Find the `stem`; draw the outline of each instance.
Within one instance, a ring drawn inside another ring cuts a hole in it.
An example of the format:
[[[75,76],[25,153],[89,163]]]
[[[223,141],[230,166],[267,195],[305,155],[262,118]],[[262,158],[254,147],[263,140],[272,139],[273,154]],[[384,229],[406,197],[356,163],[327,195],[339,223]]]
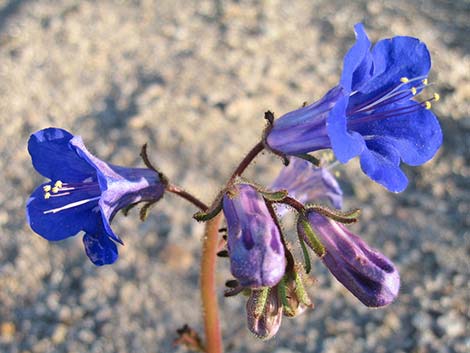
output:
[[[254,146],[248,153],[240,163],[233,173],[228,182],[227,185],[228,187],[236,178],[236,177],[241,175],[257,155],[264,149],[264,145],[263,142],[260,142]]]
[[[295,209],[298,213],[302,214],[305,212],[305,208],[303,204],[291,197],[287,196],[279,203],[281,203],[285,204]]]
[[[222,214],[220,213],[206,223],[205,234],[203,241],[203,246],[201,262],[201,271],[200,280],[203,315],[205,330],[206,353],[223,353],[223,348],[219,317],[216,284],[216,265],[218,246],[218,232],[222,218]],[[253,160],[264,148],[263,142],[260,142],[251,149],[232,174],[226,186],[227,188],[237,177],[241,175]],[[178,193],[179,195],[196,204],[203,205],[200,201],[192,197],[188,198],[190,195]],[[208,209],[207,206],[204,210]]]
[[[167,191],[175,194],[179,196],[188,201],[203,211],[206,211],[209,207],[203,202],[193,195],[181,188],[175,185],[169,184],[168,184],[166,188]]]
[[[220,213],[206,223],[201,262],[201,267],[200,284],[203,312],[205,331],[206,344],[205,353],[223,353],[222,339],[219,320],[216,285],[216,264],[218,245],[218,231],[222,218],[222,214]]]

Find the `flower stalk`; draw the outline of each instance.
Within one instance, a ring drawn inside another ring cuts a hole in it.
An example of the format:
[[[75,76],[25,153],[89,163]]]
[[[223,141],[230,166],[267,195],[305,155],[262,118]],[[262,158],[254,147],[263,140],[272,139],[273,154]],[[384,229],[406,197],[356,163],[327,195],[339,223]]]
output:
[[[220,213],[206,223],[204,236],[201,260],[201,266],[200,285],[205,333],[205,345],[206,353],[223,353],[223,346],[219,318],[219,314],[216,285],[216,266],[218,246],[218,231],[222,218],[222,214]]]
[[[216,286],[216,265],[219,239],[218,238],[220,225],[222,218],[222,214],[220,213],[206,222],[201,261],[201,267],[200,284],[206,344],[205,345],[206,353],[223,353],[223,346],[220,325],[218,304]],[[264,148],[263,142],[259,142],[253,147],[243,159],[232,174],[227,183],[225,188],[228,188],[246,169],[255,158]],[[217,197],[214,203],[219,201]],[[179,192],[178,195],[184,197]],[[187,197],[184,198],[190,201]]]

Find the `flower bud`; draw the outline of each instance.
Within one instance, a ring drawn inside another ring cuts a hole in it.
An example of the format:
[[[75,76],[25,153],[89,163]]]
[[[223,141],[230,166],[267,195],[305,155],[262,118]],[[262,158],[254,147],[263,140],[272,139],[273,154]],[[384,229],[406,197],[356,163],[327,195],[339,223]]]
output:
[[[376,250],[370,247],[358,236],[349,231],[344,225],[322,216],[314,212],[308,212],[308,220],[326,250],[325,255],[321,258],[332,274],[354,295],[365,305],[371,307],[380,307],[391,303],[396,297],[399,291],[400,283],[398,271],[390,260]],[[299,226],[298,230],[308,244],[311,245],[309,239],[305,236],[303,227]]]
[[[278,226],[272,217],[263,198],[250,184],[236,184],[232,193],[224,195],[223,202],[223,211],[227,222],[228,234],[227,245],[230,259],[232,275],[239,281],[242,286],[252,288],[271,287],[277,284],[284,274],[286,264],[284,248],[281,239],[281,234]]]
[[[319,202],[328,201],[333,206],[338,209],[342,209],[342,191],[333,175],[329,172],[327,168],[316,167],[309,162],[300,158],[294,157],[289,157],[290,162],[288,166],[283,168],[269,189],[276,190],[280,190],[284,189],[288,191],[289,195],[304,204],[315,202]],[[283,205],[277,205],[276,210],[279,215],[283,216],[287,208]]]
[[[246,304],[247,318],[247,322],[249,330],[260,339],[266,340],[271,338],[278,332],[282,319],[282,306],[279,300],[276,288],[269,289],[264,289],[268,291],[267,297],[263,290],[253,290]],[[260,306],[263,307],[261,311],[259,310]],[[260,302],[261,299],[264,303]]]
[[[290,278],[285,281],[285,287],[286,303],[289,309],[290,310],[284,310],[284,315],[290,317],[295,317],[301,314],[309,308],[313,308],[313,304],[311,302],[305,289],[303,284],[302,279],[299,273],[295,273],[294,278]]]

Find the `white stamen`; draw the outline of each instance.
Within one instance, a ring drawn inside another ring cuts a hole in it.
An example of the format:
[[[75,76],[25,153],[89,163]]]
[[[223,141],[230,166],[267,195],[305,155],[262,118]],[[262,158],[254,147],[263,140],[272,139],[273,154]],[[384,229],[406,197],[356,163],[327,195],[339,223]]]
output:
[[[400,90],[397,90],[400,88],[404,85],[410,84],[414,81],[422,79],[425,76],[421,76],[421,77],[414,78],[400,84],[387,94],[381,98],[358,110],[355,112],[360,112],[368,110],[373,107],[379,104],[404,92],[411,92],[408,88]],[[413,87],[415,90],[420,89],[426,87],[421,85],[417,87]]]
[[[101,196],[100,196],[92,198],[83,200],[82,200],[68,204],[64,206],[46,211],[42,214],[57,213],[64,210],[79,206],[87,203],[91,201],[99,200]]]

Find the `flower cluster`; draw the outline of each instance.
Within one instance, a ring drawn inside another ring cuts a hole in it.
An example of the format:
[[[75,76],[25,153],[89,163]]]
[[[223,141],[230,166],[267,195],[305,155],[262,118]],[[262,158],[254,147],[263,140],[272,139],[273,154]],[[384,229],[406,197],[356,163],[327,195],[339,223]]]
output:
[[[294,258],[289,247],[282,246],[285,242],[278,220],[287,213],[286,205],[298,211],[297,231],[300,242],[307,245],[320,257],[324,264],[336,278],[340,282],[365,305],[371,307],[380,307],[391,303],[398,294],[400,283],[398,271],[390,260],[378,251],[370,247],[357,235],[348,230],[344,224],[354,222],[356,213],[345,213],[338,210],[342,204],[342,192],[335,178],[326,167],[317,167],[302,159],[291,157],[289,165],[283,168],[278,177],[271,185],[270,190],[283,190],[282,196],[273,199],[270,194],[253,186],[241,183],[235,186],[236,191],[224,196],[223,209],[227,222],[228,232],[227,242],[232,274],[238,281],[240,287],[252,289],[247,305],[248,324],[251,331],[260,338],[271,338],[279,329],[282,316],[294,317],[312,306],[301,281],[305,271],[299,268],[298,264],[288,264]],[[333,208],[323,207],[311,203],[326,200]],[[272,205],[279,202],[275,212],[268,212]],[[298,198],[294,204],[287,194]],[[310,260],[308,255],[305,259],[308,269]],[[253,309],[256,302],[260,309]]]
[[[289,162],[269,188],[275,194],[274,198],[260,188],[239,184],[233,196],[224,198],[223,208],[228,228],[228,251],[233,275],[242,287],[252,291],[247,304],[248,327],[256,336],[266,339],[272,337],[279,329],[282,316],[293,317],[312,305],[303,285],[303,278],[311,270],[308,246],[317,255],[337,280],[365,305],[371,307],[380,307],[391,303],[399,293],[400,281],[397,269],[387,257],[369,246],[357,235],[348,230],[346,224],[356,222],[358,212],[342,212],[342,191],[327,167],[314,166],[309,160],[307,153],[330,148],[338,161],[344,163],[359,155],[362,170],[372,179],[395,193],[406,189],[408,181],[400,166],[401,162],[411,165],[420,165],[432,158],[442,143],[442,133],[438,122],[431,110],[431,101],[440,99],[438,94],[421,102],[415,99],[429,85],[427,77],[431,64],[429,53],[425,45],[416,38],[396,37],[379,41],[373,49],[361,23],[355,26],[358,42],[346,53],[340,82],[319,101],[288,113],[276,120],[270,119],[264,137],[265,146]],[[304,257],[304,270],[299,267],[279,223],[290,207],[297,212],[297,235]],[[247,273],[256,280],[246,281]],[[284,245],[283,251],[279,249],[279,243]]]
[[[118,211],[141,202],[153,203],[161,199],[165,191],[175,193],[202,209],[194,218],[205,221],[212,219],[222,211],[226,221],[226,235],[221,242],[223,249],[219,254],[229,256],[231,273],[235,279],[227,282],[227,296],[243,293],[250,295],[246,305],[248,326],[253,333],[264,340],[272,337],[280,327],[283,316],[294,317],[313,307],[306,288],[311,267],[311,252],[318,257],[338,281],[367,307],[380,307],[390,304],[398,295],[400,280],[397,269],[387,257],[368,245],[346,226],[358,220],[359,210],[343,211],[343,192],[331,171],[332,167],[308,154],[319,150],[330,149],[340,163],[345,163],[358,155],[364,173],[390,191],[399,192],[406,188],[408,180],[400,168],[401,162],[414,166],[421,165],[433,157],[442,143],[442,133],[436,117],[430,110],[432,102],[440,99],[438,94],[420,102],[417,98],[429,85],[427,77],[431,66],[430,55],[425,45],[417,39],[403,36],[382,40],[372,47],[362,25],[356,24],[357,41],[344,57],[343,71],[339,83],[317,102],[288,113],[276,120],[268,116],[268,125],[261,141],[245,158],[210,207],[188,193],[173,185],[144,158],[148,168],[127,168],[103,162],[88,152],[80,137],[58,128],[40,130],[30,137],[28,148],[35,169],[50,181],[36,188],[27,202],[26,211],[29,224],[34,231],[48,240],[55,241],[70,237],[82,231],[86,254],[96,266],[114,263],[118,256],[117,243],[123,243],[109,225]],[[244,179],[241,175],[246,167],[263,148],[283,157],[286,165],[268,189]],[[295,252],[280,223],[290,209],[297,215],[294,233],[302,251]]]

